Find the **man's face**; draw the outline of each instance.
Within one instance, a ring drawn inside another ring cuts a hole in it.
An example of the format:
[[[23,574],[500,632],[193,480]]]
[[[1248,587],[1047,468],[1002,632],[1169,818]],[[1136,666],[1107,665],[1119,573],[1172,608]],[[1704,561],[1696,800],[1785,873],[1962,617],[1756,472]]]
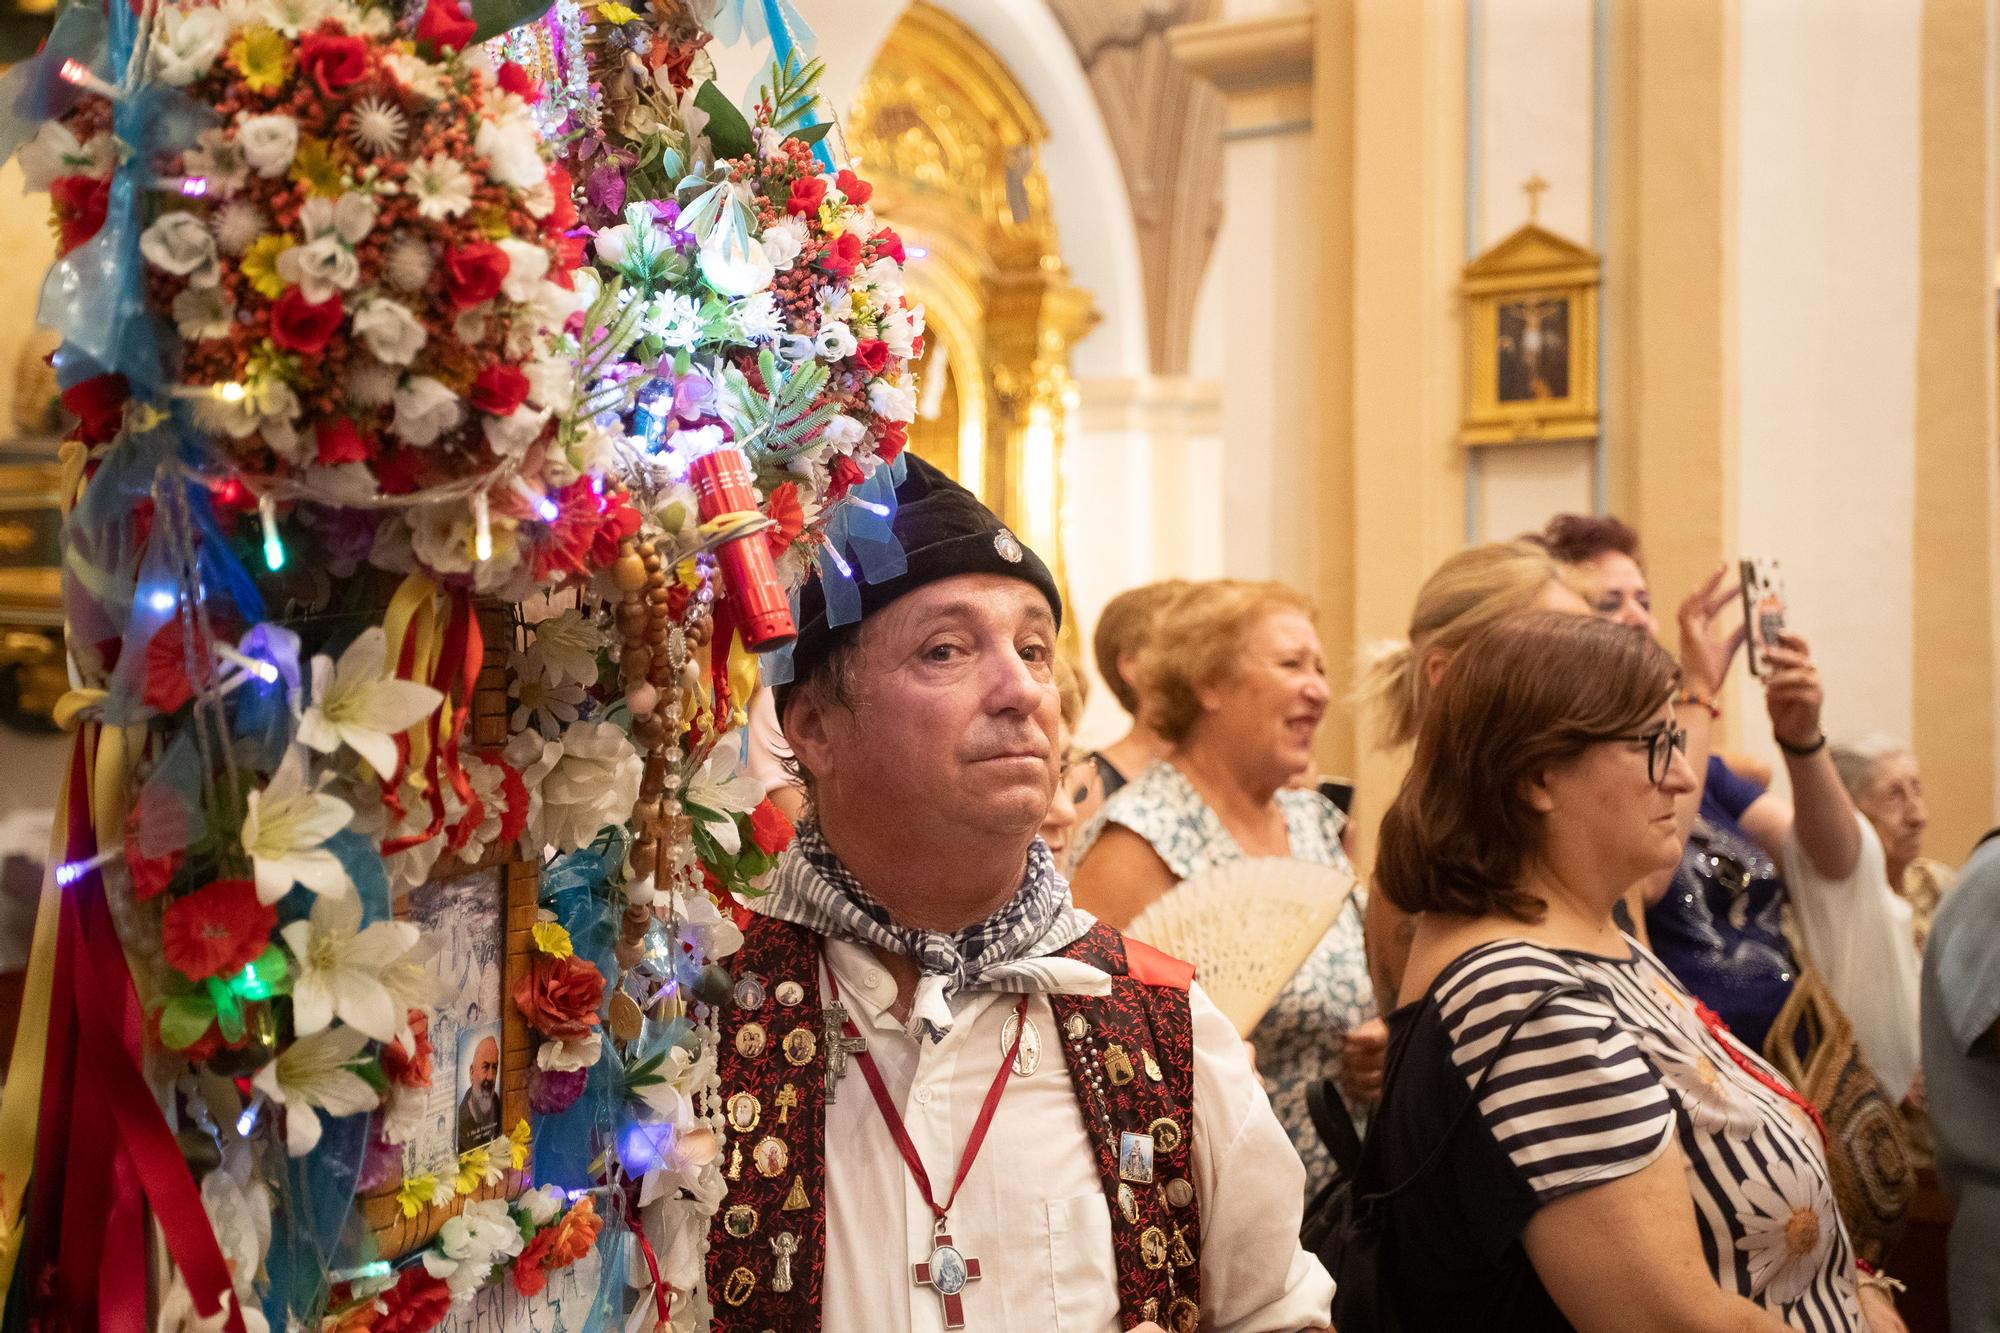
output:
[[[852,711],[806,699],[787,711],[787,737],[815,775],[817,809],[828,828],[859,831],[891,821],[907,827],[1032,837],[1048,811],[1060,769],[1058,692],[1052,675],[1056,624],[1044,594],[1021,579],[973,573],[938,581],[896,600],[863,624],[852,662]]]
[[[490,1037],[481,1041],[475,1052],[471,1068],[471,1080],[475,1089],[490,1094],[494,1089],[497,1078],[498,1056],[497,1045]]]

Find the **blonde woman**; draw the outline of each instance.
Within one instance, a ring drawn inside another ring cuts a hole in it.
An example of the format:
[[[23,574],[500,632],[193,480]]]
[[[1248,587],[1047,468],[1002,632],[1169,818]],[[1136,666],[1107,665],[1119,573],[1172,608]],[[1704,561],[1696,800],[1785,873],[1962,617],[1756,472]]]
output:
[[[1092,638],[1092,653],[1101,679],[1133,722],[1124,737],[1089,754],[1063,779],[1077,810],[1079,823],[1087,824],[1111,795],[1169,750],[1170,744],[1147,723],[1140,693],[1138,666],[1163,607],[1195,584],[1171,578],[1129,589],[1114,596],[1101,611]]]
[[[1405,640],[1378,653],[1364,674],[1356,700],[1378,716],[1378,741],[1383,749],[1399,748],[1414,741],[1432,695],[1454,655],[1489,627],[1535,610],[1589,615],[1590,606],[1565,582],[1563,568],[1540,546],[1520,541],[1480,545],[1455,554],[1444,561],[1421,586]],[[1366,912],[1367,954],[1376,996],[1384,1013],[1394,1007],[1417,922],[1382,893],[1369,896]]]
[[[1314,740],[1331,698],[1311,602],[1280,583],[1221,581],[1204,585],[1166,607],[1137,666],[1146,722],[1172,745],[1167,755],[1114,794],[1077,842],[1076,902],[1114,925],[1123,926],[1181,880],[1217,864],[1248,857],[1286,857],[1332,865],[1347,864],[1339,842],[1343,817],[1318,792],[1288,788],[1289,780],[1312,764]],[[1350,1060],[1345,1035],[1374,1017],[1363,947],[1363,894],[1358,891],[1250,1037],[1273,1108],[1300,1150],[1311,1191],[1330,1177],[1333,1167],[1306,1114],[1306,1089],[1320,1078],[1334,1078],[1353,1101],[1371,1096],[1380,1079],[1379,1046]]]
[[[1086,697],[1084,680],[1066,657],[1059,653],[1053,660],[1054,676],[1058,691],[1060,722],[1055,744],[1064,766],[1048,812],[1038,834],[1049,850],[1058,873],[1067,875],[1071,867],[1070,849],[1080,819],[1075,798],[1076,769],[1089,761],[1072,758],[1072,746]]]

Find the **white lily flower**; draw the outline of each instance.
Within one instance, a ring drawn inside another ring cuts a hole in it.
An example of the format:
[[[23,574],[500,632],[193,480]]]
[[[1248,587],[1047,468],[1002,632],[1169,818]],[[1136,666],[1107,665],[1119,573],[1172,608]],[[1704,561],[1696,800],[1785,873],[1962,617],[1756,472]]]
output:
[[[397,1040],[406,1025],[406,1014],[382,979],[382,972],[416,944],[421,932],[415,924],[384,919],[362,928],[359,895],[351,894],[336,898],[321,897],[314,904],[308,920],[289,923],[279,933],[296,959],[292,994],[295,1031],[304,1036],[326,1029],[336,1017],[369,1037],[385,1043]]]
[[[298,741],[321,753],[334,754],[343,743],[360,755],[380,777],[394,773],[398,759],[394,737],[432,715],[444,700],[440,692],[429,686],[388,675],[385,629],[372,625],[349,645],[336,665],[326,656],[315,656],[311,663],[313,703],[300,718]]]
[[[380,1100],[372,1085],[351,1069],[368,1038],[363,1032],[351,1027],[335,1027],[297,1039],[257,1073],[252,1082],[273,1101],[286,1107],[285,1134],[288,1155],[296,1157],[309,1153],[318,1144],[322,1131],[318,1111],[340,1117],[374,1110]]]
[[[308,786],[303,751],[293,746],[264,790],[249,792],[240,843],[252,860],[259,901],[270,904],[282,899],[297,882],[317,894],[339,896],[352,892],[352,882],[338,859],[324,844],[348,825],[354,813],[351,805],[321,790],[326,779]]]
[[[602,1049],[602,1034],[594,1031],[581,1039],[551,1039],[544,1042],[537,1052],[536,1063],[542,1069],[554,1071],[571,1071],[593,1068],[600,1060]]]
[[[720,739],[708,758],[685,786],[684,799],[687,804],[702,807],[701,812],[692,811],[725,853],[734,856],[741,851],[741,837],[733,815],[754,811],[764,798],[767,791],[765,781],[739,769],[741,732],[732,732]]]
[[[516,665],[523,672],[558,685],[570,680],[588,687],[596,682],[598,675],[597,655],[606,642],[603,630],[572,608],[537,622],[529,648],[516,655]]]

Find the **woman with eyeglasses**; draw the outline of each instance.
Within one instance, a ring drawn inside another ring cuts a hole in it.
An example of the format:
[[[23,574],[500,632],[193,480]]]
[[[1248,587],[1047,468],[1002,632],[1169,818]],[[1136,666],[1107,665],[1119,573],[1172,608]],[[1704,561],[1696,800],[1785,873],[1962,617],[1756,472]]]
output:
[[[1675,705],[1679,670],[1652,639],[1595,619],[1538,613],[1503,620],[1453,659],[1421,720],[1411,768],[1382,826],[1376,883],[1418,921],[1392,1029],[1384,1096],[1354,1190],[1384,1220],[1378,1290],[1404,1328],[1662,1333],[1705,1330],[1901,1330],[1893,1315],[1869,1324],[1814,1121],[1798,1095],[1698,1002],[1660,961],[1615,925],[1612,909],[1632,883],[1671,868],[1682,854],[1676,803],[1696,787]]]

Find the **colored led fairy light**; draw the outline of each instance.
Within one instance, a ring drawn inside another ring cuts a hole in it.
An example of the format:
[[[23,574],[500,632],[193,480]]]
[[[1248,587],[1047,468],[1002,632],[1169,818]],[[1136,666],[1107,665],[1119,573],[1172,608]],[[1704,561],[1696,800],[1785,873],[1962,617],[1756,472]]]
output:
[[[536,491],[517,475],[509,479],[510,487],[526,501],[543,522],[555,522],[560,514],[560,509],[556,502],[546,495]]]
[[[263,536],[263,552],[266,565],[270,571],[275,572],[283,569],[286,558],[285,549],[277,527],[275,500],[267,495],[259,498],[259,512]]]
[[[479,492],[472,495],[471,504],[475,523],[474,550],[475,558],[482,563],[493,557],[493,541],[492,537],[489,499],[485,492]]]
[[[64,60],[59,68],[59,75],[64,81],[113,101],[121,100],[122,95],[118,89],[97,75],[81,62],[72,58]]]
[[[892,516],[892,512],[889,507],[881,503],[855,497],[850,497],[852,503],[858,507],[883,518],[888,518]]]
[[[824,549],[827,556],[832,560],[836,567],[845,578],[853,579],[853,569],[849,563],[836,548],[829,544]]]
[[[122,854],[122,849],[115,848],[100,852],[87,860],[67,862],[58,866],[53,874],[58,887],[72,887],[91,872],[111,863]]]
[[[242,668],[247,672],[266,683],[276,683],[280,676],[279,668],[272,663],[251,657],[225,645],[214,646],[217,656]]]
[[[164,614],[172,612],[178,604],[178,593],[172,589],[158,588],[144,595],[148,607],[157,613]]]
[[[245,385],[235,382],[225,382],[212,385],[173,385],[168,391],[171,397],[183,400],[218,400],[231,404],[240,403],[248,397],[248,390]]]

